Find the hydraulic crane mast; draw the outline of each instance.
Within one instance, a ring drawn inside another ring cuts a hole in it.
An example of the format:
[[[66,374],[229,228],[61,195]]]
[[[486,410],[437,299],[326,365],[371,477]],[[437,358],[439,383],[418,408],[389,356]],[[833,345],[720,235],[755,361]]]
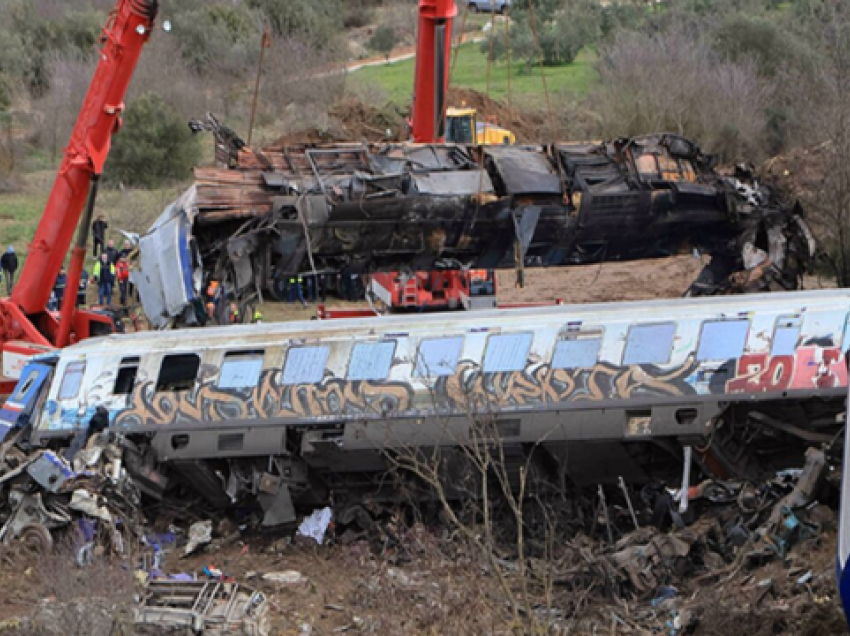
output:
[[[110,146],[112,136],[120,127],[125,95],[144,44],[148,41],[158,9],[159,0],[118,0],[102,33],[98,65],[73,131],[55,182],[28,253],[20,278],[10,298],[0,299],[0,341],[4,355],[11,351],[20,354],[30,345],[35,352],[49,346],[59,347],[109,329],[110,321],[105,315],[75,310],[75,299],[86,251],[86,242],[99,180]],[[47,312],[46,305],[78,224],[79,232],[71,260],[67,286],[59,319]],[[16,346],[9,346],[12,341],[19,341]]]
[[[457,14],[457,8],[454,0],[420,0],[417,42],[412,121],[412,140],[417,143],[439,143],[445,135],[444,128],[451,48],[452,21]]]

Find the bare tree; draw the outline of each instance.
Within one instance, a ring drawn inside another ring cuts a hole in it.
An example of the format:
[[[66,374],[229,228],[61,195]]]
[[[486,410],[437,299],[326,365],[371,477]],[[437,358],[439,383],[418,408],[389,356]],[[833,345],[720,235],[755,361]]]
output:
[[[52,165],[57,165],[61,157],[61,152],[67,143],[89,85],[96,60],[75,55],[66,55],[54,52],[49,56],[48,63],[50,79],[50,87],[46,94],[34,104],[41,120],[38,124],[36,139],[48,153]]]
[[[702,36],[683,25],[676,25],[664,32],[652,35],[623,32],[600,52],[599,69],[602,86],[590,97],[590,106],[598,116],[598,134],[604,137],[642,134],[661,131],[673,132],[699,140],[708,151],[719,153],[725,160],[756,159],[764,155],[765,110],[772,88],[759,77],[753,64],[729,62],[719,58]]]
[[[551,570],[533,571],[529,568],[527,536],[529,525],[526,515],[529,506],[537,506],[543,522],[535,534],[542,536],[547,558],[551,555],[556,528],[548,507],[537,499],[534,455],[547,437],[540,438],[531,449],[526,448],[519,464],[509,458],[508,445],[504,438],[504,423],[494,415],[494,410],[483,395],[470,393],[466,397],[466,416],[463,423],[442,417],[440,426],[451,451],[436,447],[424,448],[414,439],[402,443],[389,439],[385,456],[401,482],[412,478],[436,499],[449,527],[473,547],[497,581],[504,597],[493,609],[497,614],[503,602],[511,610],[511,628],[519,633],[534,634],[550,633],[553,579]],[[433,395],[434,414],[442,413],[438,398]],[[513,562],[501,558],[507,551],[513,555]],[[542,615],[535,610],[543,607]]]
[[[820,187],[814,189],[810,203],[815,227],[839,285],[850,286],[850,7],[841,0],[826,0],[815,18],[813,41],[820,43],[821,54],[816,61],[816,71],[809,76],[809,82],[798,90],[804,103],[797,109],[803,120],[803,134],[811,146],[813,142],[821,145],[823,158],[822,181]]]

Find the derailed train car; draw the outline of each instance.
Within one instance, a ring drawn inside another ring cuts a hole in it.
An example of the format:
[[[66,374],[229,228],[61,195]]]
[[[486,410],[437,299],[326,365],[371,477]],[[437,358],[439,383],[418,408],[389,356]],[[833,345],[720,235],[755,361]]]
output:
[[[135,275],[147,315],[159,326],[199,299],[205,279],[219,279],[237,298],[259,288],[279,297],[292,274],[314,269],[348,274],[380,270],[427,270],[444,266],[486,268],[514,265],[518,257],[528,267],[655,257],[695,249],[712,255],[712,262],[691,292],[793,290],[815,254],[815,244],[799,210],[783,207],[770,189],[759,186],[751,172],[741,167],[734,176],[719,176],[713,158],[679,135],[663,134],[598,143],[558,143],[526,146],[380,145],[286,146],[254,153],[217,128],[220,159],[228,168],[196,168],[196,185],[169,208],[141,242],[141,270]],[[192,312],[182,316],[191,324]]]
[[[225,327],[95,338],[32,362],[0,416],[7,426],[30,426],[32,444],[58,444],[88,424],[99,406],[108,410],[110,426],[136,445],[126,466],[151,495],[162,496],[176,474],[216,505],[227,506],[257,496],[271,524],[294,518],[294,505],[332,500],[339,505],[382,496],[389,455],[438,447],[444,457],[463,456],[457,449],[471,441],[471,429],[486,418],[516,470],[531,458],[540,475],[567,475],[577,484],[602,483],[620,476],[636,484],[681,471],[681,447],[696,446],[700,463],[715,474],[757,478],[762,472],[800,462],[804,445],[832,440],[840,425],[847,385],[846,351],[850,342],[850,290],[823,291],[510,310],[422,316],[415,322],[396,317]]]

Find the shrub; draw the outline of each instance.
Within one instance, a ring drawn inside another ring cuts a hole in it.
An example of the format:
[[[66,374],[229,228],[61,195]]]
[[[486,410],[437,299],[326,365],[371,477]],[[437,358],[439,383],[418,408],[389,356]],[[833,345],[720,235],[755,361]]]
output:
[[[563,65],[572,63],[582,48],[596,41],[600,30],[601,16],[599,8],[594,3],[581,1],[567,4],[560,8],[555,5],[542,4],[535,7],[533,13],[521,4],[510,11],[513,21],[509,34],[503,29],[497,29],[481,45],[481,51],[495,61],[506,58],[508,49],[506,38],[510,37],[511,58],[523,59],[528,67],[541,63],[547,66]]]
[[[366,44],[368,48],[382,54],[388,60],[391,53],[397,43],[397,37],[394,29],[387,25],[380,25]]]
[[[125,115],[123,128],[116,137],[104,175],[108,182],[141,187],[154,188],[170,181],[188,178],[200,157],[199,145],[187,125],[171,106],[157,94],[147,93],[129,104]]]

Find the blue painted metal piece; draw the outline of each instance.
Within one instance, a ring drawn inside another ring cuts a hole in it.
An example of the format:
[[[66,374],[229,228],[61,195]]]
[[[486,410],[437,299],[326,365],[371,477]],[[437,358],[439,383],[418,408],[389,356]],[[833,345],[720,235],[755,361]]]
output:
[[[43,364],[32,362],[25,366],[21,372],[20,378],[13,393],[0,410],[0,443],[10,431],[24,425],[25,419],[38,397],[42,387],[50,375],[53,367]]]

